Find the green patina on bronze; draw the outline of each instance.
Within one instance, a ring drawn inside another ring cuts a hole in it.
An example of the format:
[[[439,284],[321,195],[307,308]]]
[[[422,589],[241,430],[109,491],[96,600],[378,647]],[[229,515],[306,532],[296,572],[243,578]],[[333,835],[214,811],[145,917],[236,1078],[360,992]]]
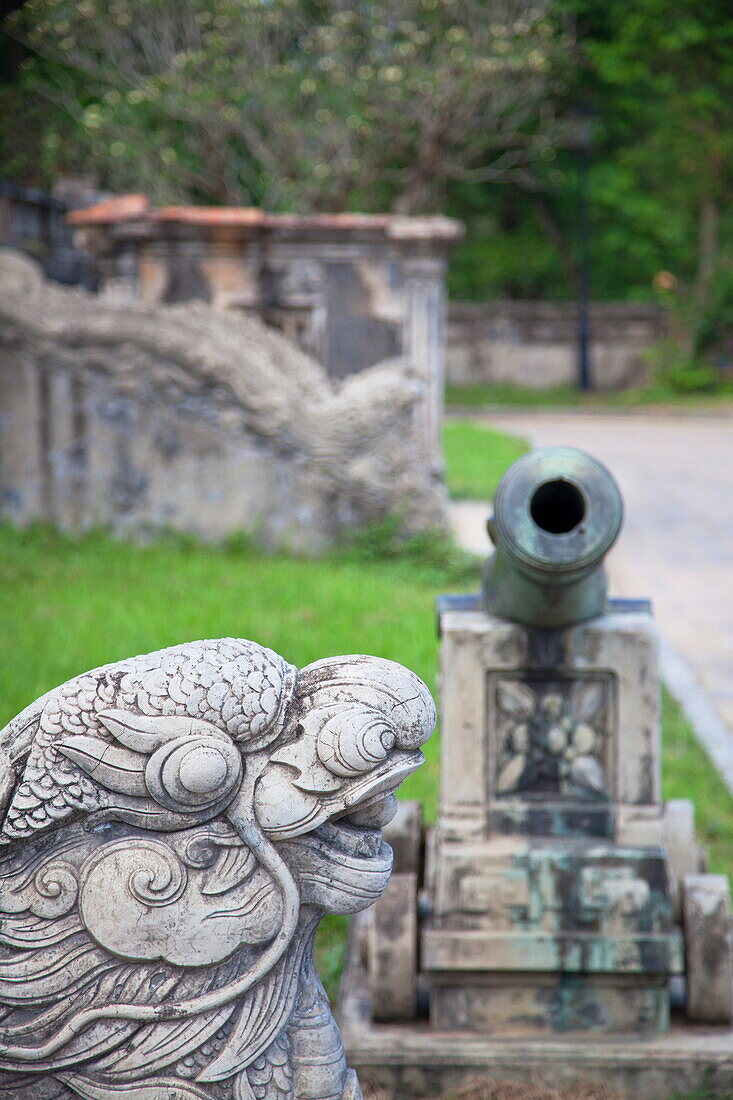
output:
[[[516,461],[502,477],[494,497],[494,513],[486,525],[496,549],[486,564],[483,583],[483,600],[486,611],[530,626],[555,628],[586,621],[605,610],[607,589],[603,560],[617,538],[623,518],[623,505],[620,491],[612,475],[601,463],[575,448],[557,447],[537,449]]]

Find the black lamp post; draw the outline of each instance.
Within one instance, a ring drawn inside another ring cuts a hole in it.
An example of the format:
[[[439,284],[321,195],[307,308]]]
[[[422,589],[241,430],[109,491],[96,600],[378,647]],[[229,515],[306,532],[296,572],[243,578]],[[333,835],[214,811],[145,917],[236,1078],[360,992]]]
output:
[[[589,207],[589,172],[593,133],[593,121],[590,109],[583,105],[576,108],[573,113],[572,130],[572,146],[577,153],[578,163],[577,215],[580,256],[577,307],[577,371],[578,385],[581,391],[592,390],[590,351],[590,230]]]

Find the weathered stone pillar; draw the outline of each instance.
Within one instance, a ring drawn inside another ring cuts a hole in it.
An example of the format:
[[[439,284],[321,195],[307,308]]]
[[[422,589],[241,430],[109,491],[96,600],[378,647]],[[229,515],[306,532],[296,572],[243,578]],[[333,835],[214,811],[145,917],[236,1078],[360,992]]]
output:
[[[445,362],[445,321],[446,303],[445,280],[445,258],[422,254],[418,251],[416,255],[407,255],[404,261],[407,326],[407,338],[405,352],[425,389],[425,398],[419,408],[417,430],[424,447],[427,460],[433,465],[437,473],[442,470],[441,451],[441,435],[444,407]]]

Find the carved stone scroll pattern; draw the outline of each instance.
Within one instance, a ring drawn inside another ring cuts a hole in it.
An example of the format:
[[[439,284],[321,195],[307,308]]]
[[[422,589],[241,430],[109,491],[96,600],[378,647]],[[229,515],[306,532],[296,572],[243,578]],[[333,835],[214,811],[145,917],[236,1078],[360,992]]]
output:
[[[494,692],[497,738],[497,760],[495,790],[498,795],[561,796],[584,800],[599,800],[610,796],[608,751],[612,682],[611,677],[544,678],[518,675],[495,680]]]

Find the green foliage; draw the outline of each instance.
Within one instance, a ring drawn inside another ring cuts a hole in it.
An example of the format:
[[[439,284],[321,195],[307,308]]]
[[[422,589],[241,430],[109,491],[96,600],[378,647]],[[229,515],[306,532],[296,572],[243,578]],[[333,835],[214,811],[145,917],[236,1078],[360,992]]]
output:
[[[569,19],[577,46],[555,81],[566,88],[557,101],[560,112],[584,106],[593,112],[593,142],[589,152],[590,260],[592,294],[599,299],[654,299],[656,276],[671,272],[679,288],[679,316],[686,328],[688,356],[707,316],[718,327],[715,282],[733,247],[733,210],[728,201],[733,161],[733,12],[727,0],[701,4],[696,0],[640,0],[632,6],[597,0],[553,0],[552,11],[559,25]],[[481,193],[449,188],[449,209],[467,220],[469,233],[454,258],[450,289],[458,298],[527,297],[561,300],[576,294],[580,239],[578,192],[582,181],[582,153],[574,151],[572,139],[555,144],[553,159],[545,164],[540,192],[502,186],[483,189]],[[720,314],[720,325],[729,333],[728,321]]]
[[[20,181],[48,185],[60,172],[91,171],[111,190],[146,190],[154,201],[249,203],[300,211],[349,209],[446,212],[465,219],[468,232],[452,255],[450,293],[461,300],[509,297],[566,300],[578,294],[580,247],[579,203],[585,155],[579,148],[578,108],[593,112],[588,176],[591,290],[595,299],[662,299],[678,319],[679,360],[665,383],[671,394],[707,392],[716,380],[712,372],[733,362],[733,207],[728,200],[733,178],[733,12],[727,0],[641,0],[632,7],[593,0],[389,0],[354,6],[339,0],[113,0],[26,0],[19,17],[4,20],[16,39],[0,36],[0,112],[4,115],[0,151],[4,173]]]
[[[319,975],[329,998],[335,1003],[338,993],[338,988],[345,957],[349,918],[345,916],[327,915],[320,922],[316,934],[314,951]]]
[[[703,305],[696,319],[693,342],[697,355],[704,357],[718,368],[733,372],[733,255],[719,264],[712,278],[708,299]]]
[[[596,226],[603,224],[607,255],[627,293],[649,295],[661,280],[673,280],[683,355],[694,360],[700,319],[712,305],[712,285],[721,261],[733,244],[733,220],[726,197],[733,179],[733,11],[726,0],[678,0],[673,6],[661,0],[640,0],[632,8],[589,0],[561,0],[562,6],[575,17],[583,64],[573,76],[574,89],[594,107],[598,117],[595,162],[591,183]],[[699,374],[692,385],[706,384]]]
[[[663,796],[665,800],[680,798],[691,799],[695,805],[697,831],[708,852],[710,871],[733,876],[733,798],[716,770],[701,748],[689,723],[676,702],[665,689],[662,694],[663,757]]]
[[[674,393],[684,396],[695,394],[715,394],[719,387],[719,378],[716,372],[712,367],[683,361],[677,361],[668,367],[665,373],[665,382]]]
[[[27,61],[41,91],[52,101],[61,98],[59,71],[75,79],[62,95],[104,183],[118,190],[146,190],[155,199],[256,203],[276,209],[379,209],[391,204],[405,213],[439,209],[448,178],[530,180],[533,162],[551,145],[552,122],[542,104],[548,92],[553,56],[567,44],[545,12],[547,0],[449,0],[382,0],[355,6],[334,0],[190,0],[183,5],[172,0],[27,0],[21,15],[8,23],[36,54]]]
[[[476,563],[474,557],[461,550],[445,531],[434,530],[412,533],[406,532],[400,516],[388,516],[383,520],[364,527],[345,539],[339,553],[341,559],[358,563],[371,564],[388,562],[410,574],[417,566],[425,577],[434,576],[438,583],[460,585],[469,584],[476,574]]]
[[[574,286],[564,269],[556,248],[547,236],[538,212],[544,200],[535,192],[525,192],[508,183],[478,184],[453,183],[448,186],[446,212],[464,221],[468,227],[465,236],[452,250],[448,281],[450,298],[463,301],[503,298],[536,299],[546,298],[565,299],[573,295]],[[553,194],[554,206],[561,206],[562,195]],[[558,156],[556,150],[547,147],[554,161]],[[572,236],[572,223],[568,218],[568,231]]]
[[[699,1089],[691,1093],[680,1094],[676,1092],[669,1100],[720,1100],[719,1091],[713,1083],[709,1087],[703,1086]],[[708,1076],[713,1077],[712,1068]]]

